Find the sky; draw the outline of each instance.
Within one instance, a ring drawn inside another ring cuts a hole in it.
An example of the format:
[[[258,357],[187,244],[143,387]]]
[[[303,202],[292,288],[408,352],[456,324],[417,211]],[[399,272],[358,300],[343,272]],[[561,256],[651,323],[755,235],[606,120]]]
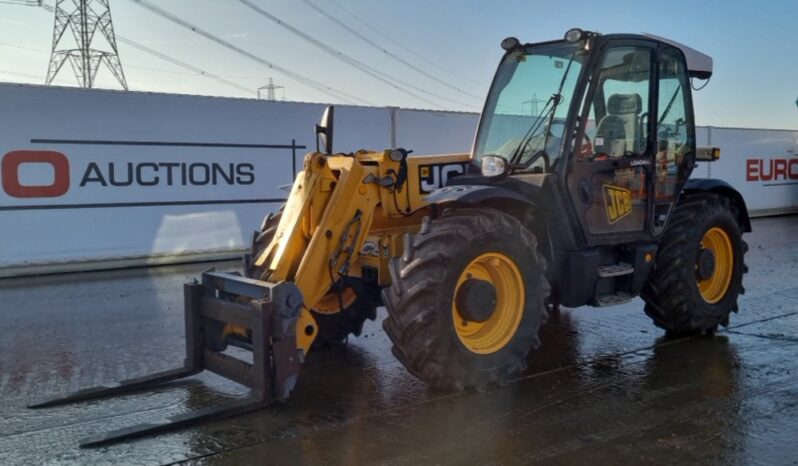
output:
[[[232,87],[181,67],[120,41],[119,52],[130,90],[253,98],[270,77],[280,86],[276,97],[294,101],[347,103],[479,112],[502,52],[499,46],[502,39],[512,35],[527,43],[561,38],[571,26],[604,33],[650,33],[679,41],[714,57],[715,74],[704,90],[694,93],[696,120],[699,125],[791,129],[798,129],[798,28],[798,0],[743,1],[739,0],[600,1],[481,0],[246,0],[277,19],[271,19],[245,5],[242,0],[149,0],[157,6],[260,59],[241,55],[149,11],[134,0],[110,0],[116,34],[236,84]],[[53,14],[40,8],[0,3],[0,81],[44,84],[52,39]],[[117,89],[118,85],[107,71],[101,70],[95,87]],[[53,84],[76,86],[71,70],[64,67]],[[334,89],[334,97],[297,79],[298,74]],[[315,10],[314,5],[367,39],[358,37]],[[402,90],[386,83],[385,75],[402,81]],[[288,25],[305,38],[279,25]],[[107,45],[98,40],[98,49]]]

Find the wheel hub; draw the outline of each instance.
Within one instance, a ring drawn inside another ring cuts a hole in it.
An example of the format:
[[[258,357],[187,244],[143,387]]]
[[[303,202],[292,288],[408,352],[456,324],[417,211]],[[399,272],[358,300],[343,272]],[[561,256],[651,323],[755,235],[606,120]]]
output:
[[[452,321],[456,333],[461,342],[469,351],[479,354],[490,354],[499,351],[512,340],[523,318],[525,298],[525,289],[523,276],[513,260],[499,252],[487,252],[476,257],[462,270],[452,296]]]
[[[715,254],[709,249],[703,248],[699,250],[696,263],[697,267],[696,269],[698,280],[708,280],[714,273],[716,265]]]
[[[496,309],[497,295],[495,287],[489,281],[473,278],[469,278],[461,284],[456,296],[456,305],[460,315],[467,321],[480,322],[484,322],[490,319]]]

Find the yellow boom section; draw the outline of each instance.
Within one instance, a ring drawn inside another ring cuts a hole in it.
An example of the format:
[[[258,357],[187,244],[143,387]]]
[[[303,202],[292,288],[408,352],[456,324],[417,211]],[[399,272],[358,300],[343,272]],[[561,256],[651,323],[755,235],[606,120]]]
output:
[[[269,282],[293,281],[302,292],[304,305],[297,327],[297,345],[307,353],[317,333],[316,323],[310,311],[330,294],[332,285],[344,276],[359,277],[364,264],[379,271],[379,284],[388,285],[387,259],[401,253],[401,239],[404,233],[415,231],[426,213],[426,195],[436,188],[442,186],[449,177],[465,172],[469,158],[467,154],[409,157],[405,160],[392,160],[390,151],[329,156],[318,152],[305,156],[303,169],[297,176],[282,214],[272,242],[254,262],[257,267],[267,264]],[[372,244],[372,253],[361,258],[361,251],[367,241]]]

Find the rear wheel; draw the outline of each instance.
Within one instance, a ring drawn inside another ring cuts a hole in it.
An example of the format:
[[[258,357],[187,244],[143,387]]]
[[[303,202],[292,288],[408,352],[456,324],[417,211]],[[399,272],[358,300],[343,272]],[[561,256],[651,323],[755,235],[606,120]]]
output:
[[[391,262],[391,286],[383,290],[383,299],[389,314],[383,325],[393,344],[393,353],[408,370],[423,380],[438,388],[480,387],[493,382],[500,383],[525,367],[526,354],[539,346],[538,330],[546,318],[545,300],[550,290],[544,275],[545,261],[538,252],[536,237],[513,217],[497,210],[485,208],[448,209],[441,217],[424,224],[419,234],[410,237],[403,256]]]
[[[332,290],[318,304],[316,309],[311,310],[318,327],[318,333],[312,346],[317,347],[341,343],[351,334],[359,336],[366,320],[375,320],[378,295],[376,291],[376,286],[371,286],[357,279],[349,279],[337,289]],[[271,242],[280,220],[281,211],[274,214],[270,214],[264,218],[260,231],[254,233],[250,252],[244,256],[244,267],[246,276],[263,280],[269,280],[268,271],[265,266],[255,267],[254,262]]]
[[[744,255],[749,246],[742,240],[742,232],[737,220],[737,212],[726,197],[708,193],[685,196],[675,208],[661,242],[653,269],[641,294],[646,303],[645,311],[654,321],[656,325],[675,335],[712,332],[720,325],[728,325],[730,312],[738,312],[737,297],[743,293],[742,278],[747,269],[744,263]]]

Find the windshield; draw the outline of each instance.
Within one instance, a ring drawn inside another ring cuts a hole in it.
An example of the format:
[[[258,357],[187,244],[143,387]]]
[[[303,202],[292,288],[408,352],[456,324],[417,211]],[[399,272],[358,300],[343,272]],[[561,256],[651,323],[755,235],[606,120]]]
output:
[[[585,55],[582,44],[559,43],[527,46],[505,56],[500,65],[481,120],[474,150],[474,159],[479,166],[484,155],[499,155],[523,170],[541,171],[546,163],[553,165],[560,154],[560,147],[565,129],[564,124]],[[540,151],[546,151],[546,157],[540,157]]]

